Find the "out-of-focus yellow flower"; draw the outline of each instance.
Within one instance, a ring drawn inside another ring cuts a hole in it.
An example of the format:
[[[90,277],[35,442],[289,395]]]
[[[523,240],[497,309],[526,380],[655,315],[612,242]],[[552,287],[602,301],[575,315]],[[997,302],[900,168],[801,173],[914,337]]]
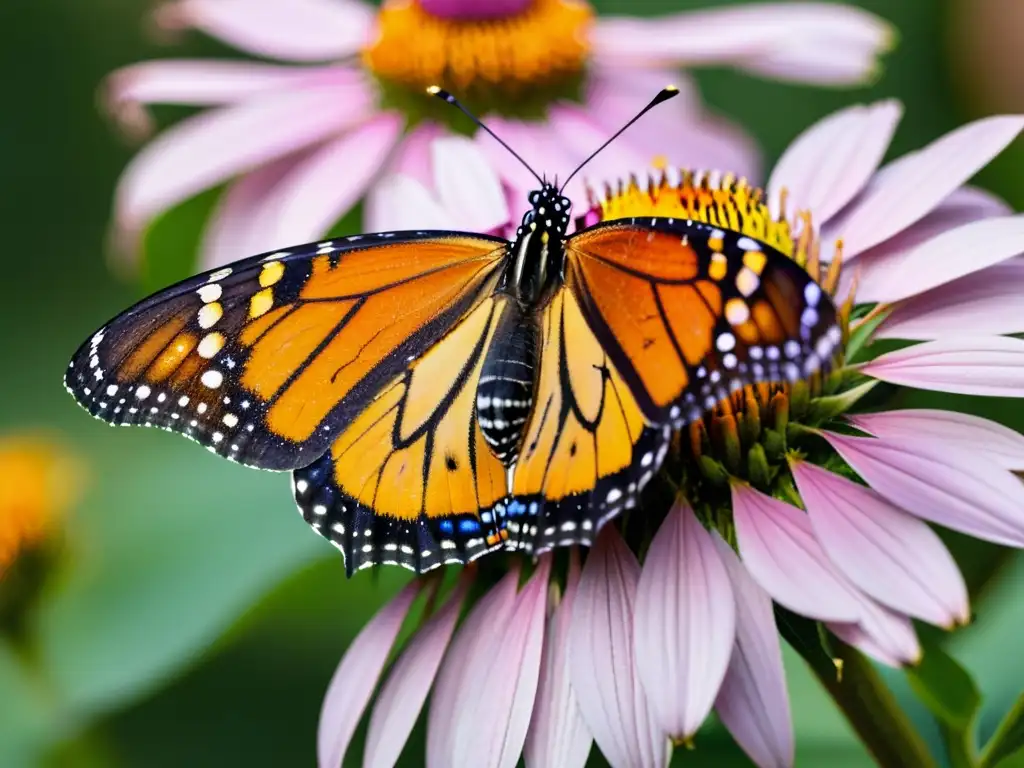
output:
[[[12,435],[0,439],[0,578],[22,551],[40,544],[59,529],[68,509],[79,497],[83,484],[83,469],[79,461],[57,443],[42,437],[23,435]]]

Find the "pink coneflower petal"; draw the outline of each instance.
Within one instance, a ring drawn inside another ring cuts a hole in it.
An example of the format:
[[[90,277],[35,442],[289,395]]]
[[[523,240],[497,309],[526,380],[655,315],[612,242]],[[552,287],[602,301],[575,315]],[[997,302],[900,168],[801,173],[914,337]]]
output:
[[[1006,426],[977,416],[953,411],[925,409],[910,409],[851,415],[847,416],[847,420],[859,429],[880,438],[900,440],[915,440],[937,444],[944,443],[966,451],[986,456],[1008,470],[1024,471],[1024,436]]]
[[[881,663],[897,668],[916,663],[921,659],[921,649],[912,622],[905,616],[889,610],[865,597],[862,603],[862,615],[860,621],[855,624],[827,623],[827,627],[841,639]]]
[[[807,462],[791,462],[793,475],[818,540],[830,558],[860,590],[892,609],[944,627],[968,621],[969,613],[966,587],[954,561],[937,535],[922,521],[893,506],[872,490]]]
[[[650,705],[652,715],[662,730],[677,740],[685,740],[696,732],[710,711],[726,672],[735,638],[735,606],[728,573],[718,554],[711,536],[687,504],[678,500],[666,517],[650,545],[636,593],[634,627],[637,671]]]
[[[117,70],[108,77],[103,86],[105,106],[132,136],[146,136],[153,128],[153,122],[144,105],[153,103],[210,106],[236,103],[256,95],[305,81],[310,78],[310,70],[305,68],[250,62],[205,60],[160,60],[140,63]]]
[[[926,390],[997,397],[1024,397],[1024,340],[1007,337],[956,337],[922,343],[886,354],[862,366],[861,371],[880,380]]]
[[[140,232],[152,217],[203,190],[329,137],[366,119],[372,107],[369,89],[363,88],[338,88],[331,86],[270,95],[257,100],[205,112],[181,122],[152,141],[132,160],[119,182],[116,204],[117,222],[128,242]]]
[[[894,504],[917,516],[982,539],[1017,547],[1024,546],[1024,483],[984,455],[937,444],[928,438],[894,440],[852,437],[824,431],[823,435],[842,457],[874,490]]]
[[[904,230],[925,216],[1005,148],[1019,133],[1024,125],[1024,118],[1016,116],[997,116],[983,119],[964,126],[942,137],[920,151],[906,155],[884,167],[861,195],[841,214],[824,225],[821,234],[822,242],[830,242],[842,237],[844,243],[844,257],[848,260]]]
[[[268,201],[263,215],[272,223],[264,249],[269,250],[309,241],[321,236],[356,203],[379,172],[402,130],[403,118],[392,113],[382,113],[344,135],[327,143],[285,177]]]
[[[458,217],[461,229],[484,232],[495,229],[509,220],[510,213],[507,205],[504,191],[497,176],[489,164],[486,156],[472,140],[462,137],[453,136],[434,139],[431,148],[436,188],[442,205],[445,209]]]
[[[452,230],[458,228],[458,223],[453,213],[444,208],[428,189],[415,179],[399,174],[388,174],[370,189],[364,209],[364,228],[369,232],[434,229]]]
[[[477,649],[481,647],[492,648],[496,631],[504,631],[515,609],[519,574],[518,566],[514,568],[478,602],[458,630],[446,654],[435,683],[427,720],[427,766],[452,766],[451,757],[462,751],[465,742],[473,736],[475,725],[469,720],[456,717],[452,714],[464,710],[466,693],[475,690],[485,681],[493,681],[494,659],[482,659]]]
[[[355,0],[288,0],[287,4],[275,0],[174,0],[159,7],[156,12],[156,21],[160,26],[171,29],[194,27],[222,40],[239,49],[260,56],[302,62],[337,60],[356,53],[369,39],[374,19],[374,11],[369,5]]]
[[[874,333],[874,338],[893,338],[917,340],[932,340],[960,334],[983,336],[998,335],[1024,332],[1024,314],[1021,310],[1021,298],[1024,294],[1024,258],[1014,258],[979,271],[896,304],[892,311]]]
[[[657,113],[670,115],[674,121],[684,121],[702,113],[704,109],[698,89],[691,76],[672,67],[635,69],[612,66],[604,66],[600,60],[591,62],[585,87],[585,104],[593,107],[594,119],[608,130],[614,131],[621,127],[624,122],[639,112],[659,90],[671,84],[679,90],[679,95],[658,107]]]
[[[868,81],[880,70],[875,60],[879,50],[878,46],[855,43],[838,47],[830,47],[830,41],[816,42],[808,40],[803,44],[756,57],[743,64],[744,69],[768,79],[831,86],[839,86]]]
[[[569,154],[557,136],[545,124],[517,120],[491,115],[485,119],[490,128],[510,146],[517,149],[537,173],[551,181],[558,173],[563,178],[571,171],[575,161],[584,157],[583,148],[570,149]],[[503,147],[483,131],[478,131],[474,138],[477,144],[499,176],[512,189],[521,206],[525,204],[529,192],[537,188],[537,181],[524,166]],[[584,201],[575,201],[578,208]]]
[[[771,598],[753,579],[729,545],[716,532],[712,538],[731,581],[736,613],[736,637],[726,674],[715,702],[715,708],[719,717],[742,748],[760,768],[788,768],[794,762],[794,736],[785,673]]]
[[[866,106],[854,106],[835,113],[816,123],[792,142],[775,166],[767,187],[769,199],[775,200],[783,189],[787,191],[789,211],[810,210],[815,222],[824,222],[849,202],[868,182],[884,156],[903,111],[900,102],[889,100]]]
[[[211,216],[203,236],[200,259],[201,269],[212,269],[242,258],[267,250],[269,223],[263,214],[267,200],[291,171],[310,154],[306,151],[293,154],[262,166],[242,176],[230,185],[219,201]]]
[[[378,692],[368,727],[363,763],[364,768],[390,767],[396,764],[406,742],[426,699],[459,617],[459,611],[472,578],[464,576],[441,609],[417,631],[390,671],[387,679]],[[472,574],[468,568],[463,574]]]
[[[552,587],[549,593],[549,614],[543,651],[540,677],[534,710],[524,747],[524,760],[528,768],[582,768],[586,763],[594,740],[584,721],[570,679],[569,656],[569,634],[580,574],[578,553],[574,550],[570,554],[570,561],[564,594],[559,601],[557,587]]]
[[[653,66],[730,63],[743,68],[756,65],[760,59],[776,62],[786,61],[799,80],[814,79],[814,68],[819,65],[828,66],[829,58],[843,51],[858,51],[860,66],[850,72],[844,82],[857,82],[874,71],[876,54],[889,44],[891,29],[876,16],[850,7],[819,3],[796,4],[762,4],[679,14],[647,20],[622,17],[602,17],[597,21],[592,35],[595,57],[626,66]]]
[[[859,598],[838,572],[814,536],[808,516],[797,508],[767,496],[743,484],[737,483],[732,486],[733,511],[740,554],[745,566],[757,581],[777,602],[798,613],[824,621],[856,622],[860,615]]]
[[[570,678],[583,716],[603,755],[614,768],[662,768],[668,764],[668,739],[649,713],[647,699],[637,677],[633,627],[636,593],[641,574],[640,565],[613,526],[605,526],[588,556],[580,581],[570,629]]]
[[[332,678],[323,702],[318,729],[317,750],[319,765],[323,768],[333,768],[340,766],[352,736],[377,683],[405,617],[420,589],[421,581],[413,581],[406,586],[370,620],[349,647]]]
[[[952,281],[963,276],[998,263],[1024,252],[1024,215],[993,218],[973,222],[942,233],[905,251],[891,251],[887,255],[859,260],[857,264],[857,300],[867,302],[892,302],[907,298]],[[984,248],[978,248],[977,243],[984,243]]]
[[[458,654],[454,645],[445,660],[445,668],[454,665],[464,668],[461,677],[465,684],[457,689],[438,686],[431,707],[428,742],[428,766],[474,765],[483,768],[513,768],[519,761],[533,709],[539,676],[543,638],[550,557],[542,557],[533,576],[508,608],[502,601],[497,613],[481,626],[470,644]],[[440,738],[434,739],[434,729],[445,731]],[[495,663],[500,661],[500,672],[495,674]]]

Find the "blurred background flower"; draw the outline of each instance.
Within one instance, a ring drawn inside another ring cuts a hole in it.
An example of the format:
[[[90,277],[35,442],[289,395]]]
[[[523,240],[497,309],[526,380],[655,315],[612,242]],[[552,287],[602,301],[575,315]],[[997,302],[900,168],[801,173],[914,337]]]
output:
[[[476,128],[453,109],[424,96],[426,87],[437,84],[453,92],[544,174],[564,176],[666,83],[680,82],[686,96],[659,109],[600,156],[587,170],[595,179],[626,172],[660,155],[676,166],[726,168],[756,179],[759,155],[748,135],[705,109],[692,83],[677,67],[725,63],[767,77],[831,85],[859,84],[878,73],[877,55],[889,47],[893,33],[881,19],[854,7],[816,3],[744,6],[668,15],[661,18],[599,17],[585,0],[508,0],[468,3],[457,0],[391,0],[377,10],[357,0],[173,0],[157,8],[154,21],[161,29],[198,29],[252,55],[286,61],[289,65],[223,60],[157,60],[122,68],[108,79],[105,98],[110,110],[130,132],[145,135],[153,129],[149,104],[177,104],[210,108],[165,130],[133,159],[119,183],[115,211],[115,247],[133,255],[154,218],[204,190],[228,183],[204,234],[202,262],[207,267],[322,236],[370,190],[364,225],[368,231],[390,230],[416,200],[380,181],[382,171],[431,168],[430,141],[450,130],[473,133]],[[536,180],[488,136],[481,143],[519,207]],[[566,190],[572,199],[583,191],[581,178]],[[457,151],[445,159],[456,168],[461,162]]]
[[[335,553],[308,533],[281,478],[228,465],[171,436],[139,430],[113,430],[83,416],[59,385],[67,358],[86,332],[141,295],[192,272],[215,208],[225,200],[227,180],[171,206],[145,227],[140,280],[118,281],[106,271],[102,257],[114,186],[135,150],[120,146],[96,110],[95,93],[110,71],[164,56],[242,64],[235,46],[208,35],[182,34],[171,48],[150,43],[139,33],[150,14],[138,4],[120,0],[97,4],[41,0],[2,5],[0,20],[17,33],[0,50],[9,109],[0,137],[0,161],[8,194],[0,211],[5,227],[4,286],[13,286],[2,313],[0,430],[12,435],[37,425],[60,430],[70,449],[89,458],[91,488],[74,510],[75,552],[48,581],[32,612],[29,654],[0,638],[0,765],[50,764],[132,766],[314,763],[317,715],[337,659],[380,607],[404,587],[409,576],[388,570],[347,581]],[[975,620],[953,634],[916,624],[925,660],[914,675],[877,666],[841,646],[823,654],[816,633],[789,614],[779,621],[798,765],[863,766],[875,764],[846,718],[829,696],[849,690],[837,677],[836,658],[845,670],[843,681],[871,674],[888,698],[874,703],[884,719],[887,706],[906,710],[934,755],[948,750],[947,723],[922,702],[944,703],[927,679],[953,681],[966,698],[976,689],[982,704],[946,709],[947,715],[977,723],[979,740],[985,743],[1022,691],[1024,668],[1017,652],[1024,614],[1018,592],[1024,567],[1009,548],[936,529],[964,576]],[[982,114],[1021,109],[983,95],[1018,82],[1016,71],[973,70],[961,56],[974,2],[859,0],[852,4],[883,17],[898,31],[899,45],[885,59],[885,73],[860,87],[829,89],[772,80],[717,61],[690,72],[706,110],[750,132],[770,168],[800,131],[843,106],[894,97],[905,103],[905,115],[886,155],[899,158]],[[901,388],[897,408],[968,412],[1022,430],[1024,417],[1017,400]],[[676,749],[677,765],[749,766],[720,717],[708,720],[693,739],[695,750]],[[707,0],[600,0],[593,7],[601,15],[661,16],[762,4]],[[993,190],[1018,210],[1024,205],[1021,150],[1014,145],[988,166],[974,183]],[[427,747],[427,719],[418,719],[398,763],[421,766]],[[153,126],[178,125],[196,116],[194,107],[154,104]],[[990,44],[1012,52],[1021,40],[1006,22]],[[420,183],[444,209],[440,180],[429,166]],[[338,232],[359,230],[365,204],[332,228]],[[350,754],[361,755],[369,730],[362,724],[352,735]],[[422,615],[423,597],[408,614],[411,625]],[[549,728],[560,734],[574,731],[556,718]],[[579,733],[561,743],[581,750]]]

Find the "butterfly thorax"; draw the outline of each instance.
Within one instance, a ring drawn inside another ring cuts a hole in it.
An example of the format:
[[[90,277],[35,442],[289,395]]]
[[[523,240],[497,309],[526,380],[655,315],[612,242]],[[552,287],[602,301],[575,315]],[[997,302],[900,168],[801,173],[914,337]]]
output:
[[[477,389],[477,417],[484,437],[495,456],[507,466],[514,464],[532,408],[536,383],[538,338],[537,314],[563,280],[564,240],[569,221],[571,202],[559,194],[554,186],[546,184],[530,195],[531,208],[525,215],[509,251],[509,256],[498,290],[505,296],[498,326],[484,363]]]

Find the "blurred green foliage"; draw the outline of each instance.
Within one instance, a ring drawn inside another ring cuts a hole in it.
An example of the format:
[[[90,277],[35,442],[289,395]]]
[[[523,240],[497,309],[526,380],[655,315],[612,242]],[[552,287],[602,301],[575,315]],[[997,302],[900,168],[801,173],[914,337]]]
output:
[[[183,275],[212,193],[174,213],[182,218],[149,234],[151,261],[140,281],[115,279],[103,254],[114,181],[132,152],[98,113],[97,87],[104,74],[119,66],[149,57],[226,54],[223,47],[194,35],[167,49],[145,37],[143,19],[150,4],[125,0],[8,0],[0,5],[0,28],[10,32],[0,50],[0,71],[6,72],[0,140],[5,246],[2,261],[0,432],[39,427],[62,431],[90,464],[93,488],[71,523],[69,551],[31,623],[36,641],[29,649],[0,642],[0,764],[97,766],[311,765],[320,697],[341,652],[368,617],[407,577],[393,572],[345,580],[340,559],[294,515],[286,477],[249,471],[213,458],[182,439],[145,430],[112,430],[86,417],[63,391],[60,380],[67,358],[95,327],[148,290]],[[768,165],[808,123],[851,102],[895,96],[908,107],[892,150],[895,155],[919,146],[964,121],[944,65],[945,5],[938,0],[861,0],[861,5],[893,21],[901,35],[881,80],[868,88],[832,91],[765,82],[725,70],[702,71],[697,77],[708,102],[752,131],[761,142]],[[1015,593],[1024,571],[1018,560],[992,584],[993,565],[1007,560],[997,548],[951,537],[971,584],[988,588],[975,622],[945,644],[949,653],[969,670],[984,698],[978,734],[983,745],[1024,688],[1024,656],[1018,651],[1024,606]],[[801,660],[787,650],[800,765],[846,767],[872,764],[845,721]],[[694,752],[680,751],[676,763],[723,766],[748,764],[720,725],[712,721],[698,736]],[[1019,151],[1005,156],[981,179],[1012,201],[1024,201]],[[899,673],[885,672],[897,696],[939,753],[943,734]],[[603,12],[648,13],[709,6],[711,0],[605,0],[596,4]],[[956,397],[956,405],[1024,428],[1024,413],[1007,403]],[[406,753],[408,766],[421,764],[422,733],[418,731]],[[914,395],[914,405],[951,404],[949,396]]]

